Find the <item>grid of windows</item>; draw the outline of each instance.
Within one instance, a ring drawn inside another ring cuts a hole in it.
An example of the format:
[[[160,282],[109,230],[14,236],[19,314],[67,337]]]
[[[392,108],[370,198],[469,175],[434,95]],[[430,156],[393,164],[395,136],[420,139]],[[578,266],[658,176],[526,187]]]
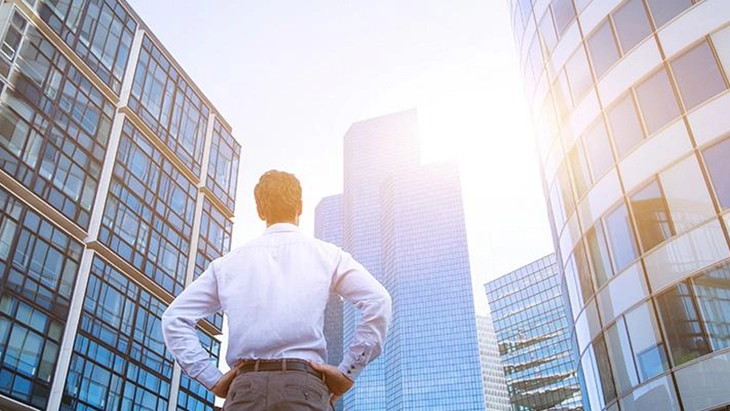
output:
[[[197,188],[167,160],[129,121],[125,121],[123,128],[108,198],[98,240],[173,295],[179,294],[184,286]]]
[[[68,1],[38,0],[36,6],[41,19],[73,49],[84,61],[95,74],[116,93],[119,94],[133,39],[137,24],[121,3],[116,0],[87,0],[74,2]]]
[[[458,171],[454,164],[424,165],[399,172],[384,184],[382,193],[382,282],[393,298],[393,318],[385,348],[387,355],[385,359],[386,379],[388,386],[385,409],[419,410],[423,409],[456,410],[485,410],[485,403],[475,315],[472,293],[467,241]],[[454,366],[440,368],[438,379],[433,376],[433,365],[447,359]]]
[[[554,409],[581,410],[583,406],[577,374],[573,366],[569,324],[562,296],[561,282],[555,255],[552,254],[486,284],[486,289],[509,393],[512,409],[518,411]]]
[[[44,410],[48,400],[64,328],[67,318],[82,252],[82,245],[31,210],[4,190],[0,189],[0,379],[0,393]]]
[[[214,394],[204,386],[183,373],[180,382],[180,390],[178,395],[177,408],[178,411],[213,411],[215,398]],[[198,336],[203,347],[212,359],[218,364],[220,355],[220,343],[214,338],[198,330]]]
[[[93,85],[60,54],[36,29],[31,27],[27,31],[16,60],[14,69],[0,106],[0,167],[83,229],[87,229],[109,137],[114,108]]]
[[[233,138],[229,131],[216,118],[213,128],[213,138],[211,147],[210,160],[208,167],[206,185],[214,194],[218,198],[223,202],[229,210],[233,211],[236,194],[237,178],[241,147]]]
[[[537,102],[535,117],[543,120],[545,130],[538,141],[564,279],[571,308],[587,402],[593,410],[686,409],[713,409],[729,402],[726,395],[710,390],[700,400],[687,377],[722,360],[723,343],[713,341],[713,334],[727,327],[722,298],[724,263],[730,255],[726,234],[730,217],[726,214],[730,148],[727,123],[718,121],[729,107],[730,20],[719,16],[728,11],[724,4],[692,0],[622,0],[598,13],[598,2],[574,0],[580,37],[564,41],[545,34],[539,24],[558,2],[536,3],[516,0],[512,1],[514,29],[522,52],[529,98]],[[570,70],[572,46],[578,55],[588,50],[589,86],[596,85],[589,99],[577,102],[571,91],[585,82],[582,70]],[[551,44],[556,50],[565,45],[558,57],[546,53],[543,61],[530,51],[537,40]],[[708,291],[696,284],[708,274],[713,288]],[[705,292],[709,293],[710,307],[703,307]]]
[[[132,409],[159,410],[167,408],[174,361],[164,345],[161,327],[161,317],[167,306],[96,256],[93,261],[83,306],[83,310],[73,350],[61,408],[63,410],[125,410]]]
[[[203,100],[197,95],[193,88],[168,60],[148,36],[144,36],[128,105],[155,134],[196,176],[200,176],[204,141],[207,123],[210,110]]]

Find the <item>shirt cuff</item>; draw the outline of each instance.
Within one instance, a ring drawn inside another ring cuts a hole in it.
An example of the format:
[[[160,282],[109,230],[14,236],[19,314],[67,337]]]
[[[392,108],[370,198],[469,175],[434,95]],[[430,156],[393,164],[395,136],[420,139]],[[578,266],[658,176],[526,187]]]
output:
[[[348,353],[338,367],[338,368],[345,376],[354,381],[364,369],[367,364],[367,360],[365,352],[361,353],[363,354],[355,355],[353,359],[352,353]]]
[[[221,379],[223,375],[221,371],[211,362],[210,362],[208,366],[194,378],[203,385],[210,391],[216,383]]]

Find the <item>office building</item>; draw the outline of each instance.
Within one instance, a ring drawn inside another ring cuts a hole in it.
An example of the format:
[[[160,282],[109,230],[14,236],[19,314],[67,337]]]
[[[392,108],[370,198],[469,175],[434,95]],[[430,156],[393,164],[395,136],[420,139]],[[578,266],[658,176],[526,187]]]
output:
[[[343,205],[344,248],[382,283],[381,257],[381,215],[380,208],[381,200],[380,191],[383,184],[389,176],[408,167],[418,165],[420,161],[420,151],[418,143],[418,123],[416,109],[404,111],[354,123],[347,132],[344,138],[344,182]],[[345,409],[368,410],[386,410],[385,404],[386,392],[384,362],[386,356],[382,356],[367,367],[358,377],[358,383],[344,397]],[[345,347],[351,340],[360,314],[351,305],[346,304],[344,308],[344,334]]]
[[[392,295],[394,315],[385,349],[386,410],[395,410],[484,411],[485,407],[466,231],[458,169],[455,164],[437,164],[416,167],[394,174],[382,187],[381,219],[382,249],[382,282]]]
[[[114,410],[125,409],[184,410],[213,410],[213,395],[183,374],[163,344],[159,318],[167,306],[211,261],[229,249],[240,149],[227,123],[124,0],[68,1],[0,1],[0,258],[0,410]],[[221,315],[199,322],[199,336],[212,358],[219,358]]]
[[[573,318],[577,360],[582,373],[590,410],[724,410],[730,403],[730,370],[728,297],[730,252],[728,234],[730,135],[730,82],[730,7],[725,0],[559,0],[535,2],[516,0],[510,2],[527,95],[539,131],[538,148],[560,269],[564,276]]]
[[[497,339],[492,320],[491,314],[477,314],[476,319],[483,387],[485,401],[486,407],[486,411],[510,411],[510,401],[503,369],[499,352]]]
[[[513,411],[574,410],[584,410],[578,377],[573,362],[570,325],[562,292],[561,277],[557,267],[555,254],[551,254],[490,282],[485,285],[498,342],[499,352],[508,388],[510,405]]]
[[[323,198],[315,208],[315,237],[341,247],[343,243],[343,219],[342,194]],[[335,293],[331,293],[325,310],[324,327],[324,332],[327,348],[327,364],[338,366],[343,360],[343,299]],[[343,411],[343,400],[339,400],[335,405],[336,411]]]

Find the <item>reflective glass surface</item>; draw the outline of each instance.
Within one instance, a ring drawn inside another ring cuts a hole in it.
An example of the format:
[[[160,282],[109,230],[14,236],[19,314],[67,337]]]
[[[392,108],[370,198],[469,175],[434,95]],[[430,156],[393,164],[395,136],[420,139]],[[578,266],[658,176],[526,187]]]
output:
[[[662,26],[685,10],[692,6],[692,0],[647,0],[648,5],[657,28]]]
[[[717,60],[707,41],[704,41],[670,62],[681,96],[687,110],[691,110],[713,96],[727,89],[725,81],[717,64]]]
[[[613,107],[608,109],[607,114],[617,152],[619,158],[623,157],[644,139],[644,134],[633,99],[630,93],[621,98]]]
[[[692,294],[690,286],[685,282],[681,282],[656,298],[660,317],[666,333],[674,365],[680,365],[710,352],[709,342],[703,328],[699,315],[695,299]]]
[[[99,258],[94,257],[83,305],[83,310],[74,346],[60,410],[164,410],[168,405],[173,366],[172,356],[168,353],[163,340],[161,325],[161,316],[167,306]]]
[[[618,208],[608,214],[604,219],[606,230],[607,238],[611,248],[611,253],[614,265],[615,271],[618,272],[622,271],[625,267],[636,259],[638,255],[634,240],[632,226],[626,205],[622,202]]]
[[[203,211],[201,219],[200,234],[194,269],[193,279],[197,279],[209,265],[212,261],[230,251],[232,230],[232,222],[229,220],[206,198],[203,203]],[[223,321],[223,317],[222,313],[217,313],[207,319],[220,330],[222,330]]]
[[[188,376],[183,372],[181,376],[180,385],[178,394],[177,407],[177,411],[214,411],[215,395],[201,384]],[[218,364],[220,357],[220,343],[214,338],[198,330],[197,334],[202,346],[212,359]]]
[[[66,323],[83,246],[29,208],[0,187],[0,394],[45,410],[50,393],[64,329]]]
[[[628,0],[612,14],[612,18],[614,22],[620,46],[624,53],[627,53],[647,37],[651,34],[651,30],[645,8],[642,0]]]
[[[587,40],[587,43],[595,72],[597,78],[599,78],[614,64],[619,60],[620,56],[618,47],[614,38],[614,34],[609,20],[607,19],[601,25]]]
[[[661,69],[639,84],[636,89],[637,100],[646,125],[648,134],[651,135],[670,122],[679,116],[680,112],[678,104],[673,90],[670,84],[666,70]]]
[[[703,150],[703,157],[710,177],[712,181],[713,187],[720,206],[724,209],[730,207],[730,162],[726,160],[730,157],[730,137]]]
[[[656,180],[653,180],[630,197],[630,202],[636,223],[643,250],[648,251],[658,244],[671,237],[674,233],[664,196]]]
[[[206,185],[214,194],[218,198],[224,203],[229,210],[234,211],[234,205],[236,194],[236,190],[239,162],[241,147],[233,138],[229,131],[216,119],[214,123],[210,159],[208,167]]]
[[[143,40],[128,106],[137,113],[144,122],[167,147],[197,176],[201,175],[202,152],[209,112],[209,108],[183,76],[175,69],[157,46],[149,39],[146,35]]]
[[[197,188],[167,160],[128,120],[124,125],[99,237],[101,242],[173,295],[179,294],[183,289],[188,256]]]

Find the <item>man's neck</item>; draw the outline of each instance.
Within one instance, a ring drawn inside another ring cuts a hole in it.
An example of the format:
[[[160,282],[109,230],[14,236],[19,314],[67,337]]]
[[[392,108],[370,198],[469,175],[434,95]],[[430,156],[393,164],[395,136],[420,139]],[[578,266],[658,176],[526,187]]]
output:
[[[267,228],[270,227],[275,224],[292,224],[296,226],[298,226],[299,222],[297,218],[296,220],[276,221],[267,221]]]

